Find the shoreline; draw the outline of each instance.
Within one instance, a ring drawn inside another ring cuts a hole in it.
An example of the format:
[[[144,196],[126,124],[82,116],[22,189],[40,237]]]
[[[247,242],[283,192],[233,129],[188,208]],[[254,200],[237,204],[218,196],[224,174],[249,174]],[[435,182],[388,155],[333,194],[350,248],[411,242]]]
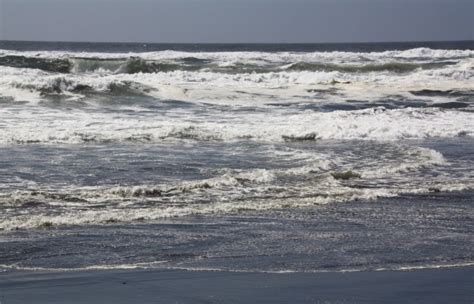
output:
[[[472,288],[474,281],[474,266],[461,267],[399,271],[324,272],[314,273],[266,273],[184,270],[143,269],[123,270],[91,270],[68,272],[43,272],[21,271],[0,273],[0,300],[1,304],[26,303],[205,303],[395,303],[472,303],[474,296]]]

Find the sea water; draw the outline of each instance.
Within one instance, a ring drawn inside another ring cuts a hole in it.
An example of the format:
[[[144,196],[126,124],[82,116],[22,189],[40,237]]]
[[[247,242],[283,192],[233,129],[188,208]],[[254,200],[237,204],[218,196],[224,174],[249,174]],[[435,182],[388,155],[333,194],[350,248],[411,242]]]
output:
[[[284,272],[293,271],[341,271],[420,268],[472,265],[474,174],[474,42],[283,45],[199,45],[0,42],[0,270],[15,271],[19,269],[47,269],[170,268]]]

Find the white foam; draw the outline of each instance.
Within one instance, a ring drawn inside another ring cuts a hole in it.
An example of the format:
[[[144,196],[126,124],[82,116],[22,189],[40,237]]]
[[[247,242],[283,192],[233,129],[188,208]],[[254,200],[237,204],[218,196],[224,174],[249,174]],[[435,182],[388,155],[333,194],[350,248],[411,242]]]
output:
[[[452,264],[440,264],[412,265],[388,267],[376,268],[376,269],[360,267],[362,268],[351,268],[331,270],[325,269],[302,270],[288,269],[270,269],[266,270],[258,269],[232,269],[212,267],[193,267],[171,266],[167,265],[168,261],[155,261],[157,262],[109,265],[95,265],[82,267],[70,268],[33,267],[14,265],[0,264],[0,270],[17,270],[24,271],[47,272],[68,272],[79,271],[102,270],[122,270],[145,269],[181,270],[187,271],[206,272],[223,272],[246,273],[258,273],[281,274],[314,273],[342,273],[359,272],[374,271],[378,272],[393,271],[410,271],[423,270],[442,269],[466,267],[470,267],[474,266],[474,262],[468,262]]]
[[[414,59],[419,58],[424,58],[428,59],[474,57],[474,50],[451,50],[418,48],[401,51],[367,52],[342,52],[338,51],[328,52],[193,52],[171,51],[144,52],[136,53],[131,52],[125,53],[84,52],[58,51],[22,51],[0,50],[0,56],[23,56],[41,58],[90,58],[113,59],[122,59],[132,57],[138,57],[149,60],[164,60],[177,59],[191,57],[202,59],[211,59],[224,61],[253,60],[259,63],[264,57],[266,62],[309,61],[319,59],[334,59],[359,61],[362,59],[398,58]]]
[[[55,213],[35,213],[12,215],[0,219],[0,230],[7,230],[41,228],[47,229],[63,225],[100,225],[110,223],[124,223],[150,221],[166,218],[200,215],[225,214],[230,214],[244,210],[249,211],[261,211],[288,208],[300,208],[331,203],[338,203],[357,200],[367,201],[383,197],[395,197],[401,194],[418,194],[429,193],[433,191],[461,191],[474,188],[474,182],[464,181],[459,182],[446,180],[413,185],[400,183],[394,188],[369,188],[361,189],[348,187],[341,184],[329,175],[316,184],[300,185],[296,187],[286,186],[283,192],[272,192],[272,199],[263,200],[249,196],[241,200],[243,194],[247,192],[260,192],[266,190],[257,186],[246,188],[224,182],[228,178],[224,177],[215,185],[207,185],[208,181],[201,181],[193,183],[188,183],[187,188],[165,189],[167,195],[175,191],[175,196],[169,198],[165,197],[151,197],[149,201],[155,203],[144,206],[134,204],[149,200],[145,193],[157,193],[163,189],[152,186],[109,188],[102,187],[77,189],[68,194],[74,197],[78,197],[87,200],[75,208],[69,204],[55,204]],[[213,196],[222,198],[215,201],[202,201],[197,199],[201,194],[205,197]],[[84,206],[100,205],[107,204],[107,208],[84,209]],[[19,193],[17,200],[22,201],[29,195]],[[6,197],[7,201],[13,199]],[[34,199],[39,199],[37,194]],[[137,195],[141,196],[134,200]]]
[[[82,267],[70,268],[63,268],[41,267],[34,267],[20,266],[15,264],[13,265],[0,264],[0,269],[9,269],[25,271],[51,272],[67,272],[76,271],[99,270],[123,270],[142,269],[146,269],[157,268],[168,261],[154,261],[156,262],[142,263],[125,264],[109,265],[95,265]]]
[[[300,270],[290,269],[270,269],[266,270],[258,269],[232,269],[212,267],[193,267],[171,266],[167,265],[168,261],[155,261],[157,262],[108,265],[95,265],[82,267],[70,268],[32,267],[14,265],[0,264],[0,270],[17,270],[24,271],[47,272],[68,272],[79,271],[102,270],[122,270],[145,269],[181,270],[187,271],[206,272],[224,272],[247,273],[291,274],[304,273],[344,273],[357,272],[374,271],[378,272],[393,271],[410,271],[423,270],[442,269],[466,267],[470,267],[474,266],[474,262],[468,262],[452,264],[440,264],[412,265],[388,267],[383,267],[374,269],[370,268],[351,268],[331,270],[325,269]]]
[[[266,210],[288,208],[286,207],[297,208],[306,207],[334,202],[339,202],[357,199],[371,199],[379,197],[395,196],[396,194],[383,190],[371,190],[365,189],[361,190],[347,189],[341,188],[319,196],[295,198],[290,201],[287,199],[275,197],[269,201],[248,199],[243,201],[233,201],[228,199],[232,196],[228,195],[222,201],[205,203],[191,203],[183,204],[182,202],[163,204],[157,204],[153,206],[129,208],[111,208],[96,210],[65,210],[58,214],[35,214],[11,216],[0,221],[0,229],[6,230],[40,228],[42,227],[66,225],[81,225],[104,224],[110,222],[122,222],[151,221],[164,218],[189,216],[194,215],[227,214],[243,210],[262,211]]]
[[[312,273],[342,273],[361,272],[374,271],[378,272],[385,271],[412,271],[419,270],[442,269],[450,268],[469,267],[474,266],[474,262],[464,262],[466,263],[448,264],[431,264],[411,266],[410,265],[404,266],[396,266],[388,268],[381,268],[373,269],[368,267],[352,268],[330,270],[326,269],[299,270],[291,269],[272,270],[272,269],[267,270],[239,269],[234,269],[203,267],[182,267],[176,266],[167,267],[167,269],[171,269],[202,272],[224,272],[247,273],[259,273],[282,274]]]
[[[380,163],[373,168],[361,171],[363,178],[378,178],[386,176],[391,176],[394,174],[401,174],[423,168],[442,165],[448,163],[442,154],[434,150],[426,148],[416,147],[418,148],[407,150],[402,162],[395,158],[392,160],[396,163],[390,164],[385,164],[387,161],[380,161]]]
[[[130,116],[126,114],[76,111],[64,111],[49,109],[33,113],[28,107],[20,109],[0,108],[0,115],[3,125],[0,131],[0,144],[7,145],[22,143],[58,143],[75,144],[87,142],[157,142],[173,140],[229,140],[282,141],[286,138],[303,138],[309,134],[316,140],[336,139],[341,140],[369,140],[390,141],[404,139],[419,139],[436,137],[445,138],[461,136],[472,136],[474,131],[474,114],[469,112],[453,111],[433,108],[423,109],[397,109],[393,110],[373,109],[354,111],[317,112],[309,111],[291,114],[285,111],[268,113],[242,113],[234,112],[230,114],[220,113],[215,116],[206,115],[199,117],[183,110],[178,116]],[[188,117],[192,117],[193,123],[189,122]]]
[[[386,72],[356,73],[343,73],[335,71],[312,71],[228,74],[199,71],[179,71],[152,73],[122,74],[105,74],[101,73],[85,74],[58,74],[42,72],[37,70],[4,67],[0,67],[0,95],[12,97],[20,101],[27,100],[35,102],[47,98],[40,94],[44,92],[66,94],[77,97],[80,92],[74,92],[79,87],[86,87],[97,92],[108,92],[112,86],[124,87],[135,86],[137,90],[159,99],[212,103],[231,105],[259,105],[275,102],[319,102],[323,101],[342,102],[353,99],[368,101],[381,100],[391,95],[406,96],[409,100],[414,98],[408,92],[426,89],[437,90],[445,90],[474,91],[474,58],[461,59],[458,64],[430,70],[419,70],[406,74],[394,74]],[[416,99],[424,99],[430,102],[446,101],[446,97],[417,96]],[[82,101],[93,103],[93,99],[87,98]],[[320,91],[323,95],[313,94],[314,90]],[[335,94],[330,93],[330,90],[336,90]]]
[[[371,101],[393,95],[400,95],[410,97],[409,91],[426,89],[474,91],[474,50],[436,50],[420,48],[405,51],[393,51],[366,53],[348,52],[318,52],[300,53],[282,52],[276,53],[254,52],[186,52],[168,51],[141,53],[81,53],[52,51],[24,52],[0,50],[0,56],[11,55],[38,58],[70,58],[77,66],[82,60],[77,58],[127,59],[133,57],[168,63],[185,58],[193,57],[212,61],[218,66],[232,66],[238,63],[243,64],[278,66],[290,65],[300,62],[322,64],[337,64],[343,66],[351,66],[364,64],[421,63],[434,63],[448,57],[453,64],[427,69],[416,69],[408,73],[392,73],[388,71],[377,71],[366,73],[358,73],[334,71],[284,71],[264,73],[224,73],[200,71],[178,71],[151,73],[123,74],[115,74],[122,63],[116,61],[103,63],[112,67],[108,71],[99,69],[90,73],[64,74],[49,73],[31,69],[0,66],[0,95],[13,97],[17,100],[30,100],[35,102],[44,98],[40,93],[46,91],[68,94],[77,99],[77,92],[70,93],[80,86],[85,86],[99,92],[107,92],[112,85],[127,86],[133,83],[139,88],[147,88],[141,92],[158,98],[187,101],[238,105],[255,104],[274,102],[317,102],[327,100],[335,102],[343,102],[348,99],[357,99]],[[326,90],[337,89],[336,94],[321,96],[313,94],[311,90]],[[417,96],[417,99],[438,101],[444,97],[425,97]]]

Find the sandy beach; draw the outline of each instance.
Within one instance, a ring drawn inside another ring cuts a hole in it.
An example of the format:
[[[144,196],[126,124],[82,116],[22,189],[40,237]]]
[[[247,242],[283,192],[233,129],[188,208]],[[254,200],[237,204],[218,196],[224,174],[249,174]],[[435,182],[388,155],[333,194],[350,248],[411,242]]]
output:
[[[80,271],[74,272],[53,272],[49,273],[29,272],[4,273],[0,275],[0,299],[2,304],[27,303],[470,303],[474,300],[473,285],[473,267],[434,269],[403,271],[350,272],[344,273],[242,273],[203,271],[165,270]]]

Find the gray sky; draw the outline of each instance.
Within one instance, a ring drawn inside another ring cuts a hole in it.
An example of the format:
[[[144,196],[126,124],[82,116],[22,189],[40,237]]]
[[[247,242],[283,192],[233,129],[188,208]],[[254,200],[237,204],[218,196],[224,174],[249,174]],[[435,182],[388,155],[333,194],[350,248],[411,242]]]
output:
[[[0,0],[0,40],[94,41],[107,42],[262,42],[351,42],[449,40],[474,40],[474,0]]]

